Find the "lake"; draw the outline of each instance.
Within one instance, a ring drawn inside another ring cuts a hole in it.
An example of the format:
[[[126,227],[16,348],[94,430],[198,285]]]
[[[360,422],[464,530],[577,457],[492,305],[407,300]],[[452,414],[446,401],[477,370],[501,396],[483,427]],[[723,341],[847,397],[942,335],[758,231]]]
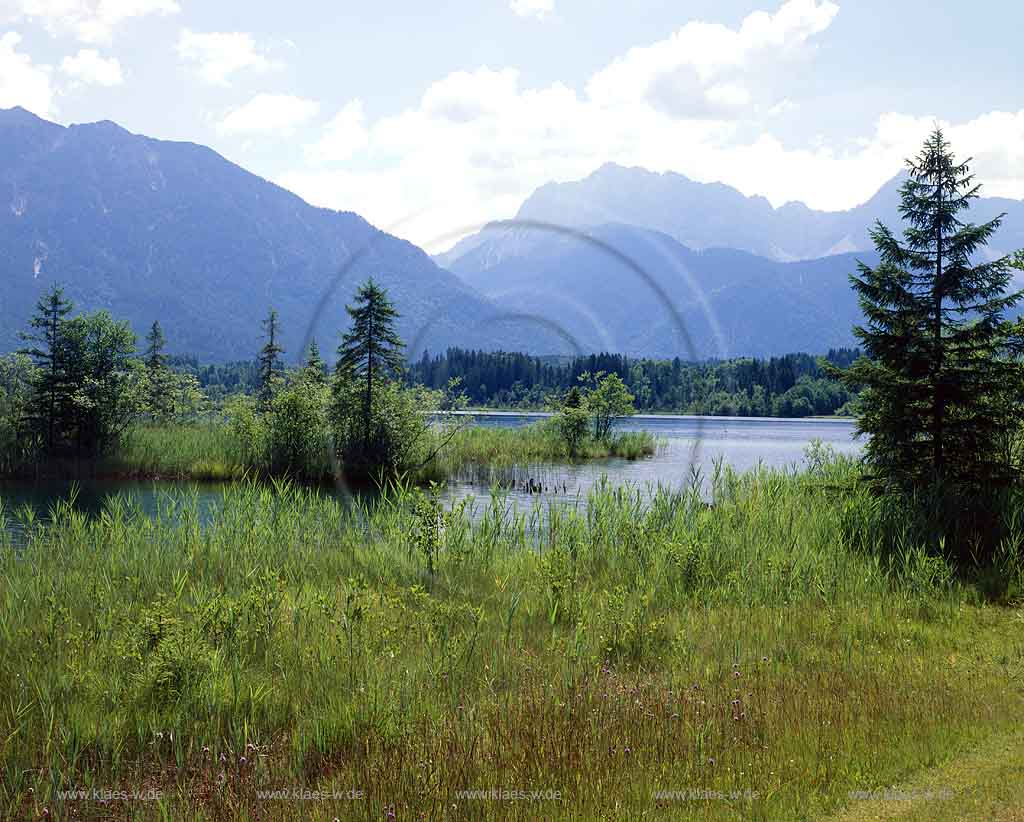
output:
[[[576,464],[523,465],[497,469],[468,469],[451,479],[442,497],[449,503],[469,497],[487,497],[493,485],[500,485],[511,503],[527,509],[538,501],[576,505],[603,476],[614,484],[686,486],[696,470],[706,479],[719,459],[740,472],[757,466],[781,467],[801,464],[807,446],[817,439],[842,454],[858,454],[862,445],[853,438],[855,424],[848,420],[703,417],[660,415],[639,415],[617,425],[618,430],[647,430],[663,443],[656,456],[640,460],[609,459]],[[163,491],[188,492],[196,497],[203,518],[215,516],[219,503],[221,487],[187,482],[117,481],[78,481],[76,507],[97,514],[111,494],[130,494],[146,512],[154,512]],[[8,530],[18,534],[20,527],[12,515],[27,505],[42,520],[58,500],[67,499],[74,485],[70,482],[0,483],[0,499]],[[548,415],[538,413],[472,412],[477,425],[512,427],[530,424]],[[529,479],[546,489],[541,495],[531,494],[524,488]]]
[[[450,481],[445,496],[450,500],[487,494],[491,484],[500,483],[511,499],[527,505],[537,496],[519,487],[532,479],[548,489],[544,497],[585,498],[589,488],[606,476],[613,484],[630,483],[639,486],[658,483],[674,487],[689,485],[692,472],[698,471],[705,480],[711,475],[718,459],[742,472],[761,464],[769,467],[799,466],[809,443],[819,440],[841,454],[856,455],[863,445],[855,439],[853,420],[708,417],[666,415],[638,415],[616,425],[617,430],[650,432],[664,444],[655,457],[639,460],[609,459],[570,465],[518,466],[511,469],[470,470]],[[550,415],[539,413],[490,412],[473,414],[478,425],[512,427],[531,423]]]

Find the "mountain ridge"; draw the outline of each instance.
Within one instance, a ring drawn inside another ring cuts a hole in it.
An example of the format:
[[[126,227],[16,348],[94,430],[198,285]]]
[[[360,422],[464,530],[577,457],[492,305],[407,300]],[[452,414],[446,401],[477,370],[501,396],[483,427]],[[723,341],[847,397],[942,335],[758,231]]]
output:
[[[435,350],[467,342],[487,349],[530,344],[522,329],[494,329],[486,320],[502,311],[407,241],[381,232],[355,213],[313,207],[291,192],[236,165],[208,147],[192,142],[159,140],[130,132],[112,121],[62,126],[20,109],[0,110],[0,281],[7,289],[0,307],[0,351],[18,348],[17,331],[26,327],[37,299],[51,284],[61,284],[81,310],[107,309],[117,317],[129,319],[138,335],[159,319],[167,332],[170,350],[216,361],[253,356],[260,343],[260,322],[272,305],[280,311],[286,349],[294,360],[321,300],[325,306],[314,334],[324,351],[337,346],[337,331],[349,322],[343,308],[360,282],[372,275],[388,288],[402,315],[398,329],[407,340]]]
[[[747,196],[723,182],[699,183],[675,172],[652,172],[642,168],[606,163],[582,180],[543,184],[524,201],[515,218],[464,239],[438,258],[445,266],[459,274],[487,267],[493,261],[531,248],[536,241],[515,228],[516,222],[579,228],[618,223],[665,232],[689,249],[734,248],[783,262],[817,259],[837,254],[872,250],[869,232],[878,217],[894,228],[899,224],[898,189],[906,175],[904,171],[885,183],[865,203],[840,211],[814,210],[801,201],[790,201],[776,208],[762,195]],[[1008,253],[1024,245],[1024,201],[984,197],[975,204],[975,222],[986,221],[1006,211],[1011,219],[998,233],[992,249],[994,255]]]
[[[613,351],[634,356],[679,357],[684,360],[776,355],[799,351],[820,351],[854,344],[852,328],[862,317],[849,281],[860,255],[849,254],[790,263],[772,260],[735,249],[689,249],[665,233],[623,224],[606,224],[571,235],[553,234],[541,238],[527,251],[466,275],[469,283],[509,309],[555,319],[581,351]]]

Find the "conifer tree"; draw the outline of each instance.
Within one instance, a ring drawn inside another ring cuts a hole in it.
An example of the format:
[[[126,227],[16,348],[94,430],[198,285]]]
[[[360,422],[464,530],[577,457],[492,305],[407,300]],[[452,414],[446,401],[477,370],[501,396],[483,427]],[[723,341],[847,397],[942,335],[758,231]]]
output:
[[[383,290],[371,278],[358,290],[354,306],[346,306],[346,310],[352,319],[352,329],[344,335],[338,350],[338,374],[359,381],[363,386],[362,421],[364,454],[370,448],[374,389],[376,382],[402,374],[404,360],[402,353],[403,343],[394,328],[395,322],[399,315]]]
[[[143,356],[148,380],[148,411],[156,419],[166,418],[173,410],[173,388],[166,363],[168,358],[164,352],[166,338],[158,321],[154,321],[146,337],[147,346]]]
[[[1000,457],[998,444],[1008,430],[1017,430],[1021,421],[1021,368],[1016,359],[1024,347],[1020,324],[1007,322],[1005,315],[1023,296],[1009,290],[1013,263],[1007,258],[979,262],[980,253],[1002,222],[1002,216],[978,226],[960,219],[979,193],[966,161],[958,163],[940,128],[927,138],[918,158],[908,161],[909,178],[901,188],[901,213],[906,225],[901,239],[879,221],[871,235],[881,260],[877,266],[859,265],[859,276],[850,276],[867,322],[853,330],[866,352],[848,371],[833,371],[850,387],[866,387],[858,429],[870,435],[865,454],[877,480],[912,489],[936,484],[980,489],[1011,480],[1011,470]]]
[[[31,422],[41,431],[47,452],[52,452],[58,443],[62,415],[66,413],[71,391],[66,333],[67,317],[74,308],[73,303],[64,296],[63,288],[55,286],[38,301],[35,314],[30,321],[31,331],[18,334],[22,340],[34,344],[20,352],[32,358],[36,367],[32,388],[33,396]]]
[[[318,385],[326,385],[326,365],[321,356],[318,345],[315,339],[310,342],[306,363],[303,368],[303,378]]]
[[[282,369],[281,355],[285,352],[278,342],[279,334],[279,323],[277,311],[271,307],[267,319],[263,321],[264,337],[266,341],[259,354],[258,361],[258,396],[261,407],[265,410],[269,410],[275,391],[275,382],[280,379],[280,373]]]

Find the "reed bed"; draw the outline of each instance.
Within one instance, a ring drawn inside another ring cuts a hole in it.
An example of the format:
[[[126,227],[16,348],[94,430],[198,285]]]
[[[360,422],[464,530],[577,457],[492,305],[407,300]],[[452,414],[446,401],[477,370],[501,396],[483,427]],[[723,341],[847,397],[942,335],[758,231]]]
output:
[[[105,467],[109,473],[148,478],[187,479],[198,481],[228,481],[242,478],[251,467],[245,453],[228,427],[218,421],[186,424],[138,425],[130,429],[124,438],[115,456],[108,461]]]
[[[661,445],[653,435],[646,431],[614,432],[606,441],[587,437],[573,456],[551,419],[524,426],[511,428],[470,425],[457,432],[448,446],[439,453],[434,470],[443,476],[451,476],[471,466],[505,467],[515,465],[621,458],[632,460],[655,455]]]
[[[697,485],[683,492],[598,485],[584,506],[520,509],[501,496],[443,511],[423,491],[395,486],[374,506],[333,499],[285,482],[235,485],[225,490],[220,515],[205,527],[189,494],[167,495],[154,517],[117,498],[92,520],[62,504],[48,526],[29,529],[24,547],[0,547],[0,813],[2,817],[261,819],[792,819],[817,817],[850,803],[850,791],[872,791],[955,756],[988,735],[1013,726],[1024,704],[1020,611],[989,604],[925,545],[886,538],[878,505],[858,483],[855,464],[837,459],[807,472],[717,473],[710,505]],[[110,795],[141,791],[142,800]]]
[[[102,468],[107,473],[150,478],[188,479],[198,481],[227,481],[268,474],[267,467],[254,461],[223,422],[189,424],[139,425],[129,431],[116,455]],[[432,441],[422,449],[433,458],[413,471],[409,479],[417,483],[444,480],[472,466],[500,466],[570,460],[570,455],[564,441],[549,421],[516,428],[493,428],[471,425],[454,432],[444,428],[431,430]],[[658,447],[657,440],[648,432],[618,432],[606,441],[585,440],[575,459],[588,460],[616,457],[632,460],[654,455]],[[307,474],[330,483],[334,469],[327,447],[315,456],[317,464],[307,466]]]

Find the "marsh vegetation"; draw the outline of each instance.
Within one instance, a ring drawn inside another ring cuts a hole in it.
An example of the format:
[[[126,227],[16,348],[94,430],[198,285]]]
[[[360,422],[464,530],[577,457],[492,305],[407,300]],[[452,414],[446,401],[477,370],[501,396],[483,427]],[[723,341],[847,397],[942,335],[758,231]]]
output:
[[[807,472],[723,473],[716,478],[712,508],[696,489],[644,499],[633,488],[599,487],[582,510],[549,510],[542,528],[495,497],[476,519],[462,506],[444,512],[423,490],[393,487],[380,505],[351,507],[292,485],[236,484],[226,491],[219,516],[201,529],[193,500],[169,495],[155,521],[119,501],[91,521],[66,505],[20,549],[0,552],[0,656],[5,815],[101,811],[101,805],[62,802],[57,792],[70,787],[145,786],[161,791],[158,802],[102,805],[105,813],[159,818],[294,818],[295,802],[261,799],[259,792],[295,788],[363,791],[362,797],[301,807],[315,818],[538,818],[580,818],[616,806],[634,818],[787,818],[826,812],[847,803],[849,791],[881,788],[920,768],[943,762],[993,731],[1010,727],[1022,706],[1024,663],[1018,612],[988,604],[1020,597],[1023,570],[1012,551],[968,579],[930,550],[927,523],[908,520],[870,494],[853,461],[822,458]],[[561,800],[536,803],[470,800],[458,792],[496,786],[561,791]],[[1023,540],[1015,499],[1006,508],[1006,546]],[[658,801],[657,791],[706,791],[702,801]]]

